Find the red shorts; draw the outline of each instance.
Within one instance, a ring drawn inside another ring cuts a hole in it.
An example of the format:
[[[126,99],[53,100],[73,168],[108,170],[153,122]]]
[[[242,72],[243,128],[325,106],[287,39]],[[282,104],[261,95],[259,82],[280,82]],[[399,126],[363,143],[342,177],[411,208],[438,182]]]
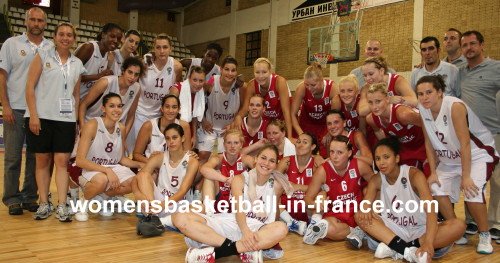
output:
[[[336,218],[339,221],[348,225],[353,228],[357,226],[357,225],[354,218],[354,212],[344,213],[335,213],[331,211],[328,212],[323,214],[323,218],[332,217]]]
[[[288,199],[286,195],[282,195],[281,198],[281,204],[286,206],[285,210],[286,209],[292,218],[302,221],[307,222],[309,221],[306,209],[307,207],[301,202],[296,202],[302,199],[293,198]],[[287,205],[289,201],[291,206]]]

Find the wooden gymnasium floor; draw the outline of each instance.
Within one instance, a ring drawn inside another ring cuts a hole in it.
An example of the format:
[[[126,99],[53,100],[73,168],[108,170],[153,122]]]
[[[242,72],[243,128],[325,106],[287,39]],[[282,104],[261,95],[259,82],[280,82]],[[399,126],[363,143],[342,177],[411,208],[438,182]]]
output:
[[[186,246],[182,235],[167,231],[163,236],[154,238],[143,238],[136,235],[135,226],[137,220],[134,215],[122,214],[116,214],[110,218],[103,218],[98,215],[91,215],[89,221],[83,222],[60,223],[53,215],[46,220],[40,221],[33,221],[31,212],[26,212],[21,216],[9,216],[7,206],[0,204],[0,262],[170,262],[183,262],[186,250]],[[360,251],[352,250],[346,242],[319,241],[317,245],[313,246],[305,245],[297,234],[290,233],[281,244],[285,251],[284,257],[276,262],[391,262],[391,259],[376,260],[366,246]],[[443,259],[435,262],[500,262],[500,245],[493,243],[495,253],[487,256],[476,254],[475,249],[477,242],[477,234],[469,239],[469,244],[464,246],[454,246],[450,254],[446,255]],[[0,185],[3,190],[3,153],[0,153]],[[458,216],[463,218],[463,201],[456,208]],[[239,262],[238,257],[231,257],[217,262]],[[54,181],[50,187],[52,194],[56,192]]]

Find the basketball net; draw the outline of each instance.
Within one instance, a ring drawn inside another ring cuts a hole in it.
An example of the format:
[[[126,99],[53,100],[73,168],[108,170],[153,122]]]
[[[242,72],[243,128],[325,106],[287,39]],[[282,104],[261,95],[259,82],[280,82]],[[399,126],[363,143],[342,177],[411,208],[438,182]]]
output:
[[[322,68],[326,68],[328,61],[333,59],[333,56],[331,54],[323,53],[314,53],[313,56],[316,62],[320,64]]]

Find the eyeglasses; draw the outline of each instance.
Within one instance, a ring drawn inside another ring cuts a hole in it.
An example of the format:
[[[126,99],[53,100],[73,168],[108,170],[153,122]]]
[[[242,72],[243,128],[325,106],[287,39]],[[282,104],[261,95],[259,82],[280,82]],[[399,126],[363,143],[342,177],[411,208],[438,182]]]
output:
[[[420,50],[422,51],[420,52],[433,51],[437,48],[434,46],[430,46],[426,48],[421,48]]]

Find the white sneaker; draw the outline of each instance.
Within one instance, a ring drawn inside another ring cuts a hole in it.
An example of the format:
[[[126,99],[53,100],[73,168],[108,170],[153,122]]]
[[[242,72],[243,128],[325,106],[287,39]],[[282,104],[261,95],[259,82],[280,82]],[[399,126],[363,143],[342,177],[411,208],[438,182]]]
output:
[[[85,201],[89,201],[91,200],[86,200],[82,197],[80,200],[80,201],[82,205],[86,203],[87,205],[87,206],[84,207],[82,211],[77,211],[74,215],[75,220],[80,221],[78,222],[83,222],[88,221],[89,217],[88,213],[88,202]]]
[[[257,250],[259,251],[256,251],[240,253],[240,258],[243,263],[262,263],[263,261],[263,257],[262,250]]]
[[[304,235],[307,227],[307,223],[303,221],[292,219],[292,221],[288,226],[289,231],[295,232],[302,236]]]
[[[214,249],[213,247],[197,248],[190,247],[186,253],[185,262],[188,263],[214,263],[215,261],[215,254]]]
[[[328,223],[325,219],[321,219],[321,220],[315,223],[313,223],[308,226],[303,238],[303,242],[307,244],[313,245],[320,239],[325,237],[327,233],[328,227]]]
[[[362,247],[362,243],[364,238],[366,235],[366,233],[358,226],[354,228],[351,228],[350,234],[346,236],[347,241],[349,241],[355,248],[359,249]]]
[[[108,202],[107,203],[108,199],[104,198],[100,195],[98,195],[93,198],[93,199],[101,202],[101,209],[98,214],[104,217],[111,217],[113,214],[114,207],[112,207]],[[109,199],[111,199],[110,197]]]
[[[406,247],[404,253],[404,259],[405,259],[410,262],[423,263],[427,263],[427,252],[424,253],[420,256],[419,257],[416,253],[418,249],[417,247]]]
[[[460,238],[461,239],[455,241],[455,244],[460,245],[466,245],[468,242],[468,240],[465,234]]]
[[[379,245],[378,245],[374,255],[375,257],[380,259],[387,258],[392,258],[396,260],[401,259],[403,259],[403,255],[400,254],[390,248],[389,246],[382,242],[380,242]]]
[[[493,248],[491,244],[491,236],[489,232],[480,232],[479,235],[479,242],[477,246],[477,253],[484,254],[492,254],[493,252]]]

